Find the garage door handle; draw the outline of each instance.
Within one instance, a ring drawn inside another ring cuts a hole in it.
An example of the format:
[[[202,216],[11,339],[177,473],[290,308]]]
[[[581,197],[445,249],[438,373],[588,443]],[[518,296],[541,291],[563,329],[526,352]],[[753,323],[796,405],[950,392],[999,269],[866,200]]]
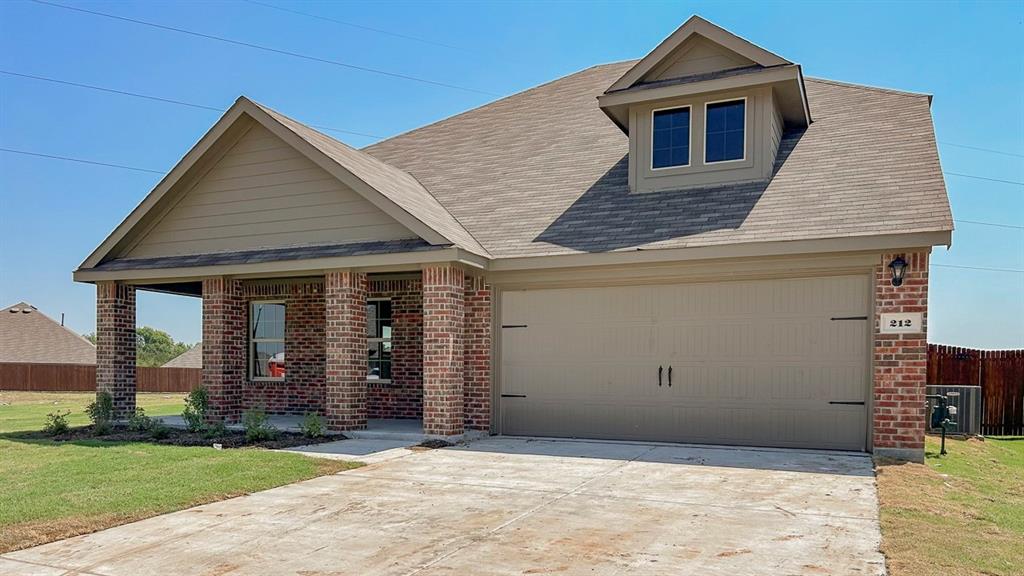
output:
[[[662,385],[662,377],[663,367],[659,365],[658,374],[658,386],[661,387]]]
[[[668,371],[668,386],[671,387],[672,385],[672,373],[673,369],[672,366],[669,366]]]

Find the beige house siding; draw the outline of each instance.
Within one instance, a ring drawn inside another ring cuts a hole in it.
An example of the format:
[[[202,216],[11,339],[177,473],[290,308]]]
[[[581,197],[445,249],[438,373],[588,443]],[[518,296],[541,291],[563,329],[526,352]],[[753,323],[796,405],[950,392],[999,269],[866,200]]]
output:
[[[262,126],[255,123],[171,209],[127,253],[127,257],[152,257],[325,243],[343,243],[416,238],[413,233]]]
[[[755,62],[736,53],[700,35],[694,35],[682,44],[667,58],[642,78],[642,82],[647,82],[682,77],[691,75],[708,73],[754,65]]]

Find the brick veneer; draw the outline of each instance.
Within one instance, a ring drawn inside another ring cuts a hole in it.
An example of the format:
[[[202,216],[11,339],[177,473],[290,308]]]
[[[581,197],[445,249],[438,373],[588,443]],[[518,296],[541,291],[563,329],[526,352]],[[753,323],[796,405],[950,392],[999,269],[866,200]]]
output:
[[[246,318],[245,305],[239,281],[222,277],[205,278],[202,285],[203,345],[202,383],[208,391],[209,400],[208,419],[212,421],[238,421],[242,409],[243,385],[245,374]]]
[[[241,285],[247,319],[251,302],[261,300],[281,300],[285,302],[285,354],[286,378],[282,381],[258,381],[248,380],[243,388],[243,407],[263,407],[268,413],[301,415],[311,411],[323,414],[325,406],[325,314],[324,281],[317,279],[310,280],[244,281]],[[248,365],[242,368],[248,379]]]
[[[928,252],[883,254],[875,270],[875,294],[874,339],[873,449],[875,454],[920,462],[924,459],[925,406],[925,392],[927,368],[927,340]],[[880,334],[880,314],[900,312],[921,312],[923,320],[920,333]],[[888,263],[900,255],[909,263],[902,286],[893,287]]]
[[[424,395],[423,416],[425,433],[444,436],[464,433],[463,389],[464,287],[464,273],[460,267],[450,264],[425,266],[422,273],[423,285],[423,345]]]
[[[369,298],[386,298],[390,300],[392,313],[392,360],[391,383],[384,383],[369,381],[367,385],[367,418],[422,418],[423,376],[422,337],[423,333],[422,300],[422,282],[419,278],[387,279],[375,280],[371,278],[369,282]]]
[[[490,429],[491,405],[491,290],[481,277],[467,277],[465,289],[464,326],[464,375],[463,390],[465,426],[469,429],[486,431]]]
[[[136,333],[135,329],[136,315],[136,295],[134,287],[113,282],[98,282],[97,286],[96,323],[97,332],[96,353],[96,392],[106,392],[112,395],[115,417],[122,418],[134,412],[136,400]]]
[[[367,367],[366,314],[367,278],[365,274],[349,271],[332,271],[325,274],[326,340],[325,374],[326,396],[325,409],[328,426],[336,430],[349,430],[366,428],[366,371]]]

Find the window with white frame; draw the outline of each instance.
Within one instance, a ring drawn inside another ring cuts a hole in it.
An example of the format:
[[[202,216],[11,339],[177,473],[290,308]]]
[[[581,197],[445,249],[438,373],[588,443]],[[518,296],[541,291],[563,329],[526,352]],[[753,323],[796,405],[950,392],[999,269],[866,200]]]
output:
[[[391,377],[392,327],[392,308],[390,300],[384,299],[370,299],[367,304],[367,326],[368,366],[367,379],[389,381]]]
[[[285,303],[279,302],[251,302],[250,309],[249,351],[250,365],[250,378],[262,380],[283,380],[285,376]]]
[[[705,163],[709,163],[740,160],[745,159],[745,99],[710,103],[706,104],[705,147]]]
[[[689,155],[690,133],[690,106],[685,106],[670,109],[656,110],[652,112],[652,169],[688,166],[690,162]]]

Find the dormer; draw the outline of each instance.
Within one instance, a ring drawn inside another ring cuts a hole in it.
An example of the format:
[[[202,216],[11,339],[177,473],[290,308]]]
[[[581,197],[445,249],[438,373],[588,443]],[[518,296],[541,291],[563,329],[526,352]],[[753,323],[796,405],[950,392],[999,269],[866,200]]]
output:
[[[651,192],[770,179],[783,131],[808,127],[811,121],[800,66],[747,41],[695,15],[610,86],[598,99],[600,107],[629,137],[629,183],[631,192]]]

